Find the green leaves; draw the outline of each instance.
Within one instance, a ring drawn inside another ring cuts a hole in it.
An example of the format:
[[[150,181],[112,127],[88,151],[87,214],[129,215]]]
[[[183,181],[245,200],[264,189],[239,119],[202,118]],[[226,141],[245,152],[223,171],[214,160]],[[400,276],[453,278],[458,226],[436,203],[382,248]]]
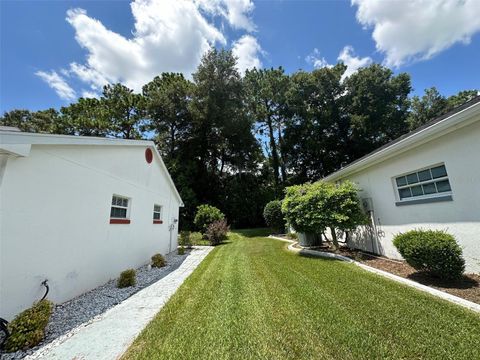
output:
[[[341,230],[350,230],[365,222],[365,217],[361,210],[360,203],[357,194],[357,190],[354,184],[348,181],[344,182],[340,185],[319,181],[319,182],[293,186],[287,188],[285,198],[282,204],[282,210],[289,224],[298,232],[320,234],[328,228],[333,228]]]

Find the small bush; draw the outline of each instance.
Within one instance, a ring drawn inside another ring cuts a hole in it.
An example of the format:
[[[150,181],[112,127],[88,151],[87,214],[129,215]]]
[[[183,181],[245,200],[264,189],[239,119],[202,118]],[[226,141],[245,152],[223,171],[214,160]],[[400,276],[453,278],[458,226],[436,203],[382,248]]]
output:
[[[25,310],[16,316],[14,320],[8,324],[9,331],[11,335],[5,342],[4,347],[6,351],[11,352],[28,349],[40,343],[44,337],[44,333],[53,309],[53,303],[47,300],[43,300],[36,303],[30,308]]]
[[[208,245],[208,240],[205,240],[203,235],[199,232],[192,232],[190,236],[191,241],[193,245]]]
[[[166,265],[166,261],[163,255],[159,254],[156,254],[151,257],[152,263],[152,267],[160,268],[165,266]]]
[[[465,268],[465,262],[462,256],[462,250],[453,236],[443,231],[423,230],[414,230],[395,236],[393,243],[407,263],[419,271],[424,271],[441,278],[446,279],[453,279],[458,278],[462,275]]]
[[[218,220],[223,220],[225,217],[223,213],[217,208],[213,206],[207,205],[201,205],[197,207],[197,211],[194,219],[194,223],[198,230],[205,234],[209,225]]]
[[[285,220],[281,210],[282,202],[279,200],[273,200],[266,204],[263,214],[266,224],[275,232],[283,233],[285,229]]]
[[[179,245],[183,246],[187,248],[191,248],[192,246],[191,235],[190,231],[181,231],[179,239]]]
[[[184,255],[185,253],[185,248],[182,246],[180,246],[177,250],[178,255]]]
[[[133,286],[136,284],[136,273],[134,269],[129,269],[127,270],[126,270],[121,273],[117,283],[117,287],[119,288],[123,288]]]
[[[227,220],[217,220],[208,226],[207,230],[206,235],[211,245],[216,245],[222,243],[227,238],[227,234],[230,230],[230,229],[226,221]]]

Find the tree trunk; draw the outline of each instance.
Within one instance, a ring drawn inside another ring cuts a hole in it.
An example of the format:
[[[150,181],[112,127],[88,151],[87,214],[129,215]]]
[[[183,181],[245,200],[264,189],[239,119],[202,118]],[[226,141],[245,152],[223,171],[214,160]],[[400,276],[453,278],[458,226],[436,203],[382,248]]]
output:
[[[335,229],[336,228],[330,227],[330,229],[332,237],[332,242],[335,250],[338,250],[339,246]]]
[[[280,164],[282,179],[282,183],[285,183],[286,179],[286,173],[285,160],[284,155],[282,151],[282,144],[283,142],[281,125],[279,121],[278,128],[279,150],[280,154],[280,160],[281,158]]]
[[[279,184],[279,159],[274,136],[274,129],[272,123],[271,117],[269,116],[268,115],[267,123],[269,131],[270,142],[270,146],[272,153],[272,164],[274,176],[275,187],[275,191],[278,192]]]

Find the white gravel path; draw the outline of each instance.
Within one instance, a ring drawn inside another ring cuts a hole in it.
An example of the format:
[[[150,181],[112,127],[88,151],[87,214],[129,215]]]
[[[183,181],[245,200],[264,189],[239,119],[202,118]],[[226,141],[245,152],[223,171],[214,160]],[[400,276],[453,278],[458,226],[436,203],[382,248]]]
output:
[[[183,282],[195,269],[213,248],[209,246],[193,247],[190,253],[177,269],[153,284],[141,290],[121,303],[72,330],[41,348],[26,358],[31,360],[44,359],[80,359],[84,360],[93,359],[117,359],[123,354],[136,337],[160,310]]]

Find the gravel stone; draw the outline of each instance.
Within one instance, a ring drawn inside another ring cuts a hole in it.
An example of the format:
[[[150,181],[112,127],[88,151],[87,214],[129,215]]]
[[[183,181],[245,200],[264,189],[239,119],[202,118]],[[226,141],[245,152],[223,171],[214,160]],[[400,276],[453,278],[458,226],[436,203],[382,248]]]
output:
[[[0,356],[1,360],[13,360],[22,359],[27,356],[33,354],[36,350],[68,332],[74,328],[88,321],[123,301],[137,292],[166,276],[178,268],[188,255],[189,251],[187,250],[184,255],[178,255],[175,251],[165,256],[166,262],[166,266],[161,268],[152,267],[148,264],[136,269],[136,286],[119,289],[116,285],[117,279],[113,279],[102,285],[94,289],[64,303],[55,305],[51,318],[47,326],[44,340],[37,346],[28,350],[11,353],[0,352]]]

